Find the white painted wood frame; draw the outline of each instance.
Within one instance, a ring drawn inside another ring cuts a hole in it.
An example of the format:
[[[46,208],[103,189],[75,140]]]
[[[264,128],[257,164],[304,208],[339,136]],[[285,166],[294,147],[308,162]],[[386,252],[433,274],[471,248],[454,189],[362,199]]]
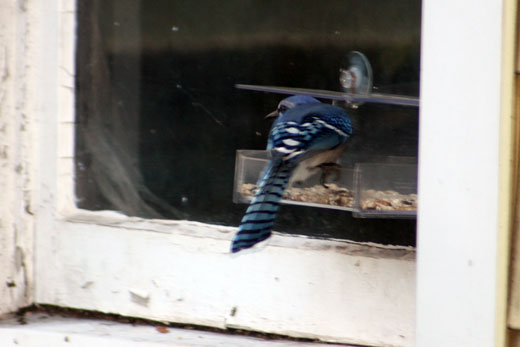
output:
[[[229,253],[230,240],[236,229],[187,221],[148,220],[124,216],[113,211],[93,212],[76,209],[74,202],[74,81],[75,14],[75,0],[57,0],[23,2],[0,0],[13,8],[13,18],[29,23],[17,40],[25,50],[18,53],[25,59],[24,66],[18,67],[15,60],[8,69],[24,68],[28,72],[20,78],[28,85],[21,91],[25,109],[21,111],[14,109],[10,111],[13,117],[26,116],[31,136],[25,140],[31,147],[28,191],[34,224],[34,250],[26,250],[35,260],[30,282],[34,284],[33,302],[169,321],[221,327],[236,327],[275,333],[378,346],[412,346],[414,341],[415,303],[415,250],[398,247],[385,247],[277,234],[261,249],[234,256]]]
[[[235,228],[180,221],[145,220],[123,216],[113,212],[88,212],[74,208],[73,179],[75,1],[71,0],[24,1],[0,0],[0,37],[0,91],[11,103],[2,103],[0,120],[11,131],[4,141],[10,157],[0,159],[1,186],[13,190],[3,203],[1,234],[8,242],[2,245],[0,259],[8,264],[0,273],[20,283],[0,298],[3,307],[14,307],[36,302],[163,320],[226,327],[235,327],[378,346],[415,346],[415,254],[413,250],[275,235],[265,248],[238,256],[229,256],[229,241]],[[466,2],[428,0],[424,2],[421,103],[419,249],[417,317],[417,346],[490,346],[500,339],[501,272],[505,262],[497,250],[504,240],[496,235],[503,217],[499,212],[500,188],[503,183],[500,149],[507,145],[501,139],[503,121],[507,60],[502,48],[508,45],[504,5],[501,1]]]
[[[417,346],[447,347],[505,346],[505,306],[507,298],[507,270],[511,177],[514,34],[517,1],[495,1],[423,0],[421,87],[418,239]]]

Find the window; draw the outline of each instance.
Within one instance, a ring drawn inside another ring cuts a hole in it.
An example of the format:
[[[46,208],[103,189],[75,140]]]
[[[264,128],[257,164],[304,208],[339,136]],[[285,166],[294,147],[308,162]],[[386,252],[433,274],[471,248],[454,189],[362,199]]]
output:
[[[369,245],[331,239],[315,239],[300,235],[276,234],[261,252],[235,258],[229,254],[230,240],[235,231],[234,224],[217,225],[215,218],[236,218],[245,207],[231,205],[232,170],[218,180],[228,181],[224,188],[229,192],[218,197],[233,212],[232,217],[213,215],[210,224],[203,224],[209,220],[146,219],[142,208],[130,213],[115,207],[99,193],[91,201],[80,186],[89,184],[88,169],[93,151],[82,152],[81,141],[97,142],[98,152],[119,154],[111,157],[123,161],[126,154],[134,155],[126,164],[100,163],[121,174],[118,179],[123,181],[133,174],[121,171],[121,167],[142,169],[145,155],[138,147],[146,145],[148,151],[162,143],[153,141],[164,129],[178,131],[175,127],[157,123],[137,126],[137,122],[158,122],[154,115],[137,117],[136,109],[145,107],[142,95],[138,98],[125,97],[123,103],[110,103],[128,92],[134,92],[150,78],[156,79],[160,71],[144,73],[134,68],[148,57],[142,55],[118,56],[92,59],[92,63],[80,66],[74,55],[75,39],[73,32],[76,11],[73,2],[66,2],[68,8],[60,12],[63,34],[62,49],[54,67],[60,73],[59,112],[47,116],[59,125],[59,162],[51,149],[40,153],[44,180],[55,184],[42,184],[42,196],[52,197],[38,216],[38,224],[42,231],[37,245],[36,282],[60,284],[37,286],[35,297],[37,302],[157,319],[221,327],[238,327],[270,332],[365,344],[410,344],[413,340],[415,281],[414,249],[400,246]],[[231,123],[233,114],[228,119],[210,103],[218,101],[206,92],[182,83],[183,88],[197,97],[192,100],[176,84],[171,85],[179,100],[169,100],[169,89],[155,88],[159,96],[145,106],[152,109],[163,103],[177,107],[177,101],[200,118],[201,123],[226,137],[216,119],[224,124]],[[238,111],[259,113],[259,119],[242,117],[240,121],[257,123],[244,126],[264,134],[269,126],[260,118],[277,103],[279,97],[235,90],[233,80],[227,84],[227,92],[245,102]],[[129,70],[131,74],[118,83],[125,88],[105,90],[102,81],[110,80],[106,74],[91,74],[99,79],[85,85],[81,69],[105,66],[107,62],[113,65],[115,77]],[[243,145],[226,144],[227,150],[215,148],[214,152],[224,151],[223,166],[229,168],[236,148],[263,148],[265,139],[255,135]],[[107,138],[102,135],[108,131],[133,134],[146,131],[149,143],[136,143],[132,136],[124,136],[119,147],[107,147]],[[99,54],[94,31],[85,42],[77,40],[78,51],[84,44],[91,49],[81,51],[92,56]],[[105,106],[104,117],[87,119],[84,107]],[[86,7],[79,6],[78,37],[85,37],[83,30],[95,30],[83,23]],[[136,6],[126,6],[124,2],[115,2],[113,10],[136,14]],[[50,125],[41,129],[41,139],[55,140],[54,128]],[[182,34],[183,26],[171,22],[167,29],[168,35]],[[106,125],[88,133],[90,139],[83,139],[85,128],[97,122]],[[109,23],[113,31],[126,27],[125,17]],[[162,198],[182,209],[182,200],[166,197]],[[393,221],[397,225],[406,225],[413,233],[413,221]],[[142,199],[149,205],[164,209],[167,204],[155,204],[153,199]],[[379,225],[385,233],[382,221],[365,221],[375,228]],[[153,178],[153,171],[139,177],[144,182]],[[136,28],[126,28],[124,35],[134,36]],[[74,162],[74,142],[81,160]],[[104,184],[101,193],[118,187]],[[167,151],[151,153],[168,159]],[[156,196],[161,189],[146,187]],[[96,200],[90,210],[81,207]],[[130,49],[122,43],[117,52]],[[211,176],[204,172],[196,172],[205,179]],[[77,142],[73,136],[76,126],[84,131],[76,132]],[[88,100],[83,93],[99,96]],[[106,3],[95,2],[100,11]],[[121,120],[114,124],[108,114]],[[74,169],[79,174],[76,187]],[[388,331],[389,319],[395,325]],[[121,123],[130,124],[124,131]],[[165,165],[155,159],[154,165]],[[316,78],[328,81],[317,73]],[[193,165],[205,164],[194,160]]]
[[[134,0],[126,1],[85,3],[80,5],[77,62],[76,190],[79,207],[90,210],[117,210],[129,215],[149,218],[184,219],[220,225],[238,226],[246,206],[234,204],[232,197],[236,149],[264,149],[271,122],[262,116],[273,110],[283,96],[241,90],[234,87],[238,83],[286,86],[340,91],[339,68],[346,68],[348,51],[361,50],[368,56],[373,67],[377,90],[418,96],[420,35],[420,2],[407,0],[391,3],[360,4],[356,1],[329,1],[325,7],[318,1],[249,2],[229,1],[218,5],[214,2],[164,1],[147,2]],[[349,112],[355,123],[355,134],[341,165],[352,169],[357,162],[386,162],[391,157],[417,161],[418,108],[369,104]],[[415,246],[415,220],[358,219],[343,211],[299,207],[284,205],[274,230],[295,234],[406,246]]]
[[[233,227],[191,221],[146,219],[103,210],[97,211],[77,208],[74,182],[75,84],[76,2],[69,1],[28,2],[23,9],[16,3],[0,14],[7,24],[0,29],[7,45],[0,55],[1,66],[7,71],[0,89],[7,98],[1,110],[15,117],[0,117],[2,124],[8,124],[6,156],[0,157],[10,165],[0,166],[2,177],[16,182],[22,193],[4,200],[13,210],[2,209],[2,233],[14,225],[10,252],[19,262],[0,254],[10,271],[22,265],[15,282],[27,284],[6,289],[24,300],[156,319],[224,327],[237,327],[370,345],[413,345],[415,321],[415,253],[402,247],[385,247],[278,233],[262,252],[232,258],[227,251]],[[455,2],[426,1],[424,11],[422,91],[420,165],[421,208],[419,217],[418,316],[418,344],[443,345],[471,340],[470,345],[490,345],[501,336],[493,317],[500,316],[500,275],[496,271],[504,268],[495,229],[503,230],[504,214],[498,186],[503,179],[497,163],[507,161],[507,99],[511,80],[505,77],[511,58],[500,47],[512,48],[512,11],[499,2],[467,7]],[[1,296],[11,304],[12,295]],[[34,254],[31,246],[34,225]],[[474,71],[480,71],[477,84]]]

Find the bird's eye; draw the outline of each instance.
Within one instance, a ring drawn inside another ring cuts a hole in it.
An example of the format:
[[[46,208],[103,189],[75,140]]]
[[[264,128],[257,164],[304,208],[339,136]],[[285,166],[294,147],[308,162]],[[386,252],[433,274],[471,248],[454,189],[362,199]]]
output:
[[[280,114],[285,112],[288,109],[287,106],[283,105],[281,105],[277,108],[279,109],[277,110]]]

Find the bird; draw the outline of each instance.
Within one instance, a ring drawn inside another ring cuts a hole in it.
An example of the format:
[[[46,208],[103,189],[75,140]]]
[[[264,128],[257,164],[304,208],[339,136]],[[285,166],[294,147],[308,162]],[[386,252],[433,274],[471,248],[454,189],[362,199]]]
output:
[[[353,134],[352,122],[347,112],[342,108],[329,104],[322,103],[313,97],[305,95],[293,95],[280,101],[276,110],[265,117],[276,117],[269,132],[266,149],[270,154],[270,159],[267,164],[257,183],[258,189],[243,217],[231,245],[231,252],[236,253],[242,250],[250,248],[271,236],[273,224],[278,213],[280,200],[287,186],[296,182],[300,182],[328,167],[333,166],[347,145],[347,141]]]

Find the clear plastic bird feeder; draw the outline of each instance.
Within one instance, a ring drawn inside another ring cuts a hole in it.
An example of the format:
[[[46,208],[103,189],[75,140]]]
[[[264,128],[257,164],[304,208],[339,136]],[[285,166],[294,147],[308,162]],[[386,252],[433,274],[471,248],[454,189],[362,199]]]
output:
[[[356,197],[355,212],[354,216],[363,218],[378,217],[399,217],[404,218],[411,217],[415,217],[417,212],[417,164],[389,163],[360,163],[355,165],[355,193]]]
[[[354,217],[367,218],[415,218],[417,211],[417,169],[416,158],[393,156],[365,157],[361,156],[359,161],[351,162],[339,170],[338,175],[331,174],[326,184],[321,183],[319,174],[300,184],[292,184],[286,189],[281,203],[343,210],[353,212]],[[283,94],[302,94],[330,100],[354,111],[364,104],[378,104],[386,107],[417,108],[420,103],[418,97],[379,93],[373,93],[373,72],[370,62],[364,54],[354,51],[346,55],[346,68],[339,68],[339,81],[342,91],[316,90],[310,89],[239,84],[236,88]],[[269,152],[263,151],[238,150],[236,157],[234,192],[234,203],[249,203],[257,191],[257,182],[269,158]],[[387,122],[392,125],[386,128],[391,132],[396,132],[395,127],[399,127],[403,120],[397,122],[395,117],[379,119],[383,122]],[[346,155],[360,154],[347,149]],[[357,140],[362,143],[364,139],[362,133]],[[377,138],[382,138],[385,134],[380,134]],[[354,136],[358,135],[354,127]],[[399,137],[398,133],[394,138]]]
[[[320,181],[320,173],[316,174],[304,182],[291,184],[286,190],[281,202],[286,204],[342,210],[352,212],[355,217],[366,218],[412,218],[416,216],[417,206],[417,165],[405,163],[359,163],[353,168],[342,168],[336,173],[330,174],[324,185]],[[269,152],[259,150],[238,150],[236,155],[235,178],[233,193],[233,199],[235,203],[250,203],[258,188],[256,184],[264,169],[269,159]],[[402,161],[397,158],[393,160]]]
[[[332,173],[330,181],[324,185],[320,183],[320,175],[315,175],[311,177],[304,182],[291,184],[285,191],[281,203],[316,207],[337,209],[349,211],[355,211],[354,190],[353,182],[354,174],[354,170],[350,169],[340,169],[339,172]],[[269,153],[266,151],[250,150],[238,150],[236,159],[234,193],[234,202],[239,203],[249,203],[254,196],[258,188],[256,184],[263,171],[269,159]]]

